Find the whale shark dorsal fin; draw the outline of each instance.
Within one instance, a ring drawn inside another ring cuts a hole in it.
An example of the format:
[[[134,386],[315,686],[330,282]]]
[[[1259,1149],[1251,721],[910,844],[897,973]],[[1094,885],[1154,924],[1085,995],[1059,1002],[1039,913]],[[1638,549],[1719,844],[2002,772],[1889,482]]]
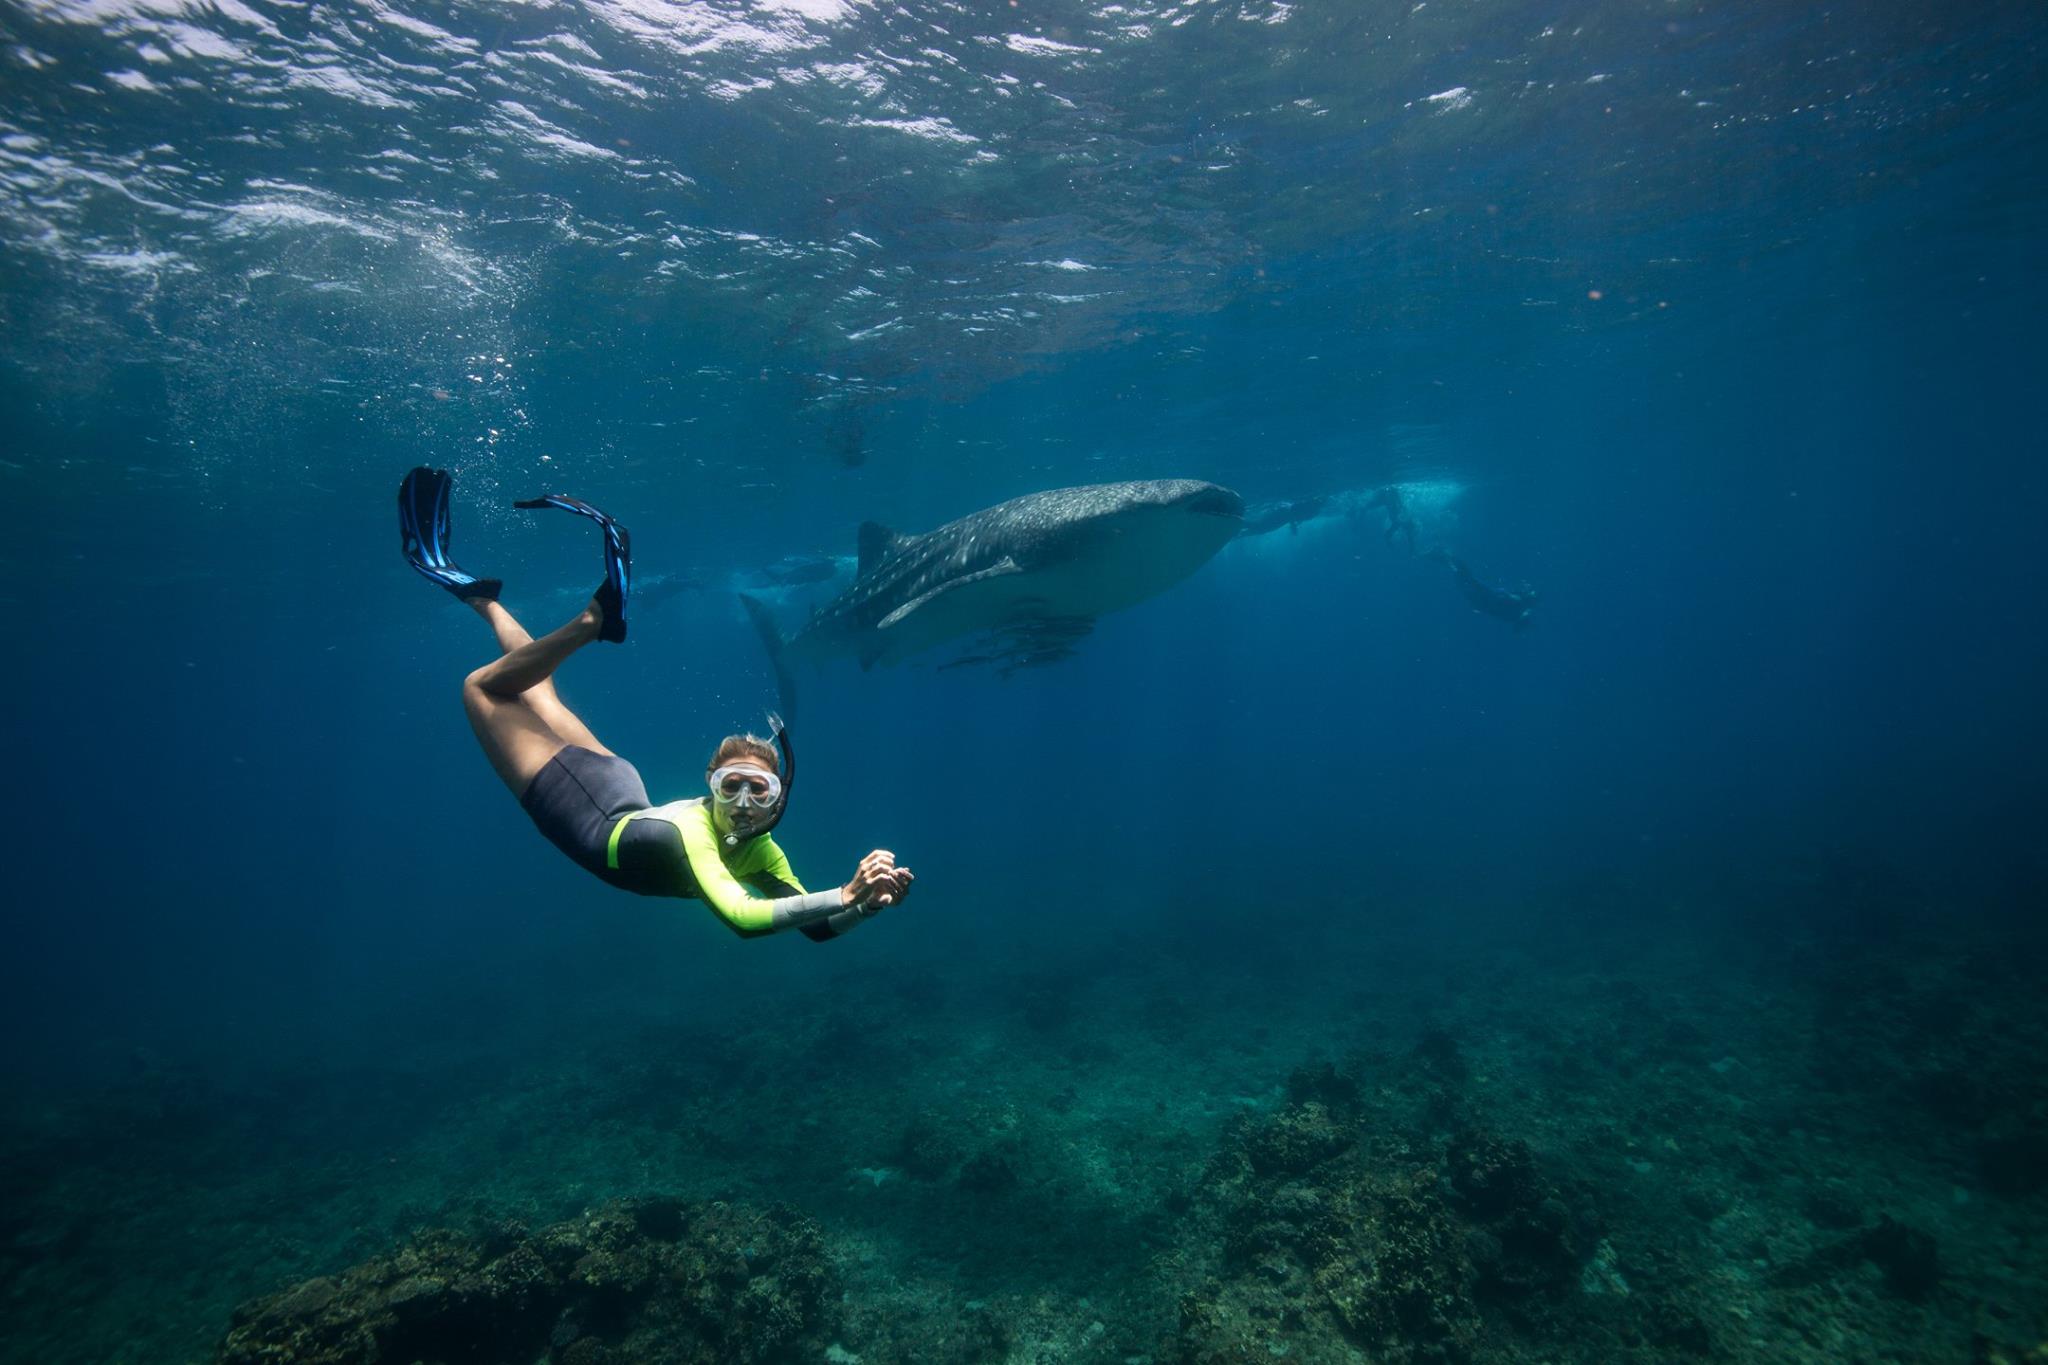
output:
[[[868,573],[881,558],[905,538],[887,526],[875,521],[864,521],[859,527],[857,533],[857,577]]]
[[[1007,556],[997,563],[970,574],[947,580],[936,587],[912,599],[888,614],[877,623],[877,630],[886,630],[899,624],[921,608],[950,592],[973,584],[1023,572],[1022,568],[1011,558]]]

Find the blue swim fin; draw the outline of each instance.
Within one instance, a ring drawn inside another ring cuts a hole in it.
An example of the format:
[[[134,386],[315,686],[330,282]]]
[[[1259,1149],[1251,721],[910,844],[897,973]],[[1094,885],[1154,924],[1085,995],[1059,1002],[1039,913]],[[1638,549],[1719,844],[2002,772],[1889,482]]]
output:
[[[450,558],[448,547],[451,532],[449,506],[453,478],[445,471],[417,466],[404,477],[398,497],[402,550],[413,569],[464,601],[476,598],[497,599],[502,586],[499,579],[480,579],[464,571]]]
[[[593,594],[603,613],[599,639],[609,642],[623,642],[626,637],[626,601],[630,591],[631,568],[630,537],[628,529],[600,510],[575,498],[558,494],[548,494],[538,498],[515,501],[514,506],[521,509],[557,508],[590,518],[598,523],[603,533],[605,568],[605,581]]]

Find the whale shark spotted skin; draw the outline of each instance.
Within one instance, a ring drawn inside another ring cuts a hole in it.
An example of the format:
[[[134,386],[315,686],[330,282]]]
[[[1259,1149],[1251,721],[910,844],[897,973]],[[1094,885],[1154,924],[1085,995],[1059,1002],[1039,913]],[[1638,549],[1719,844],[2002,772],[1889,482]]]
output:
[[[1235,492],[1209,482],[1178,479],[1125,482],[1051,490],[1015,498],[918,535],[902,535],[871,521],[860,528],[857,575],[851,586],[818,610],[786,644],[776,636],[759,602],[747,603],[779,663],[851,655],[865,667],[894,664],[962,636],[988,636],[995,652],[958,662],[1004,662],[1015,668],[1062,657],[1097,617],[1144,601],[1192,574],[1241,529],[1244,502]]]

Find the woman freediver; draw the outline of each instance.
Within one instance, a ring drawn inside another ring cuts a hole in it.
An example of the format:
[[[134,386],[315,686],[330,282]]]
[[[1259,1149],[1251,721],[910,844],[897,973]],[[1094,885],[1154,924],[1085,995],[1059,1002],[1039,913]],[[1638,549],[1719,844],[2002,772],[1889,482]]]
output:
[[[630,580],[630,538],[625,527],[590,505],[559,494],[515,503],[520,508],[555,507],[593,519],[604,533],[605,579],[588,606],[568,624],[535,640],[498,600],[501,582],[468,575],[449,556],[451,476],[422,466],[407,474],[398,493],[402,546],[411,567],[470,606],[493,628],[502,656],[467,675],[462,690],[465,711],[488,760],[545,836],[578,864],[611,885],[645,895],[701,899],[739,936],[752,937],[793,928],[816,940],[834,938],[908,895],[914,876],[885,849],[866,855],[847,884],[824,892],[805,892],[770,833],[784,812],[794,777],[794,753],[780,718],[771,717],[771,740],[731,734],[718,745],[706,770],[709,795],[654,806],[635,766],[606,748],[557,695],[551,676],[570,655],[592,640],[624,641]]]

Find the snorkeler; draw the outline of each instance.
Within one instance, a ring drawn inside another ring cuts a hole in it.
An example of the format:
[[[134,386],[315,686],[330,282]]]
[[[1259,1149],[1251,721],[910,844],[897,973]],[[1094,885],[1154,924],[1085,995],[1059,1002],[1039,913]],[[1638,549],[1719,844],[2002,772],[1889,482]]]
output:
[[[403,550],[413,568],[469,605],[495,632],[502,657],[470,673],[463,685],[464,709],[489,761],[543,833],[569,857],[610,885],[645,895],[703,899],[737,935],[751,937],[796,928],[815,941],[835,937],[907,896],[914,876],[883,849],[865,856],[848,884],[827,891],[805,892],[770,833],[783,815],[794,778],[794,753],[780,718],[770,716],[771,739],[732,734],[720,743],[707,766],[708,796],[653,805],[635,766],[606,748],[557,695],[551,676],[568,657],[591,640],[624,641],[630,579],[630,539],[625,528],[592,506],[558,494],[515,503],[518,508],[556,507],[596,520],[604,535],[605,578],[588,607],[569,623],[536,641],[497,600],[502,583],[466,574],[448,555],[451,477],[444,471],[416,467],[400,485],[399,508]]]
[[[1418,554],[1417,542],[1418,528],[1399,485],[1388,485],[1377,489],[1364,505],[1366,509],[1382,509],[1386,514],[1385,540],[1392,545],[1397,534],[1404,537],[1410,556]]]
[[[1511,591],[1495,588],[1483,583],[1472,574],[1467,566],[1448,551],[1440,547],[1430,552],[1429,557],[1439,559],[1449,567],[1456,579],[1460,591],[1476,611],[1509,622],[1518,630],[1526,628],[1538,599],[1537,591],[1525,583],[1519,590]]]
[[[1324,510],[1326,499],[1318,495],[1304,498],[1263,503],[1247,509],[1238,534],[1238,538],[1250,538],[1270,534],[1284,527],[1296,535],[1300,523],[1316,519]]]

